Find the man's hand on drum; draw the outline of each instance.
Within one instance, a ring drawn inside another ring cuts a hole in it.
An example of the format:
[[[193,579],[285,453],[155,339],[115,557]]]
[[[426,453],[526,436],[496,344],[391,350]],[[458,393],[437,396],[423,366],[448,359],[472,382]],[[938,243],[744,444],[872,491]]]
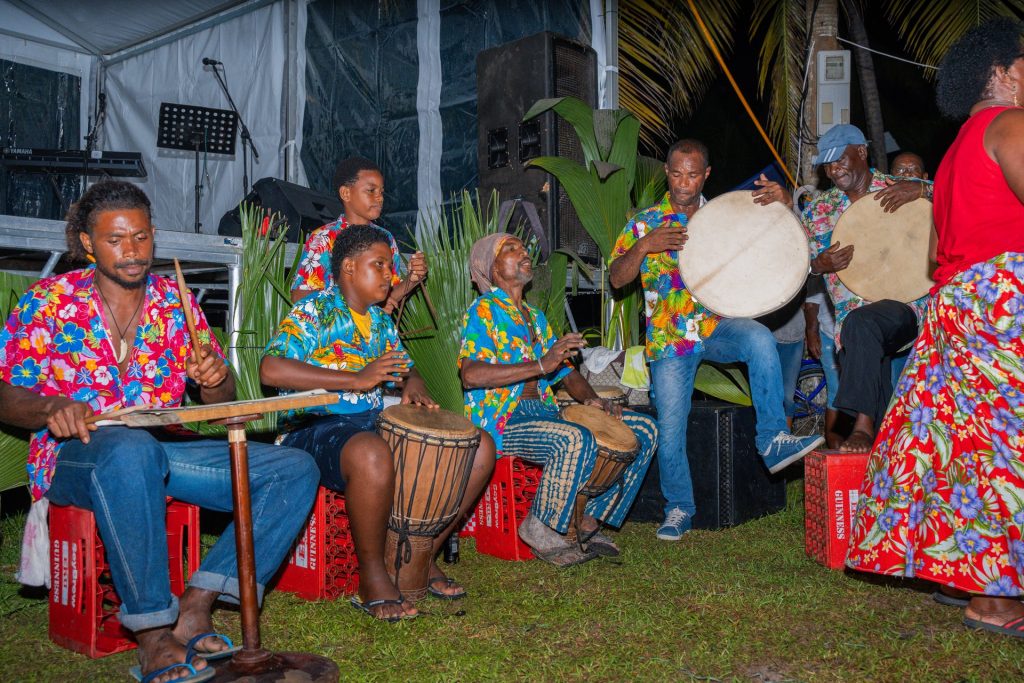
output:
[[[792,196],[785,187],[774,181],[770,180],[762,173],[759,178],[753,182],[758,188],[751,193],[755,203],[759,205],[767,205],[776,202],[780,202],[792,210],[793,202]]]
[[[540,360],[542,367],[546,373],[553,372],[567,359],[573,355],[579,350],[586,347],[587,343],[581,334],[577,333],[569,333],[558,339]]]
[[[429,408],[439,408],[439,404],[430,396],[424,381],[420,375],[414,369],[410,374],[405,384],[401,399],[401,404],[409,404],[423,406]]]
[[[597,407],[603,410],[608,414],[620,420],[622,419],[622,406],[608,399],[597,397],[585,399],[584,404],[585,405]]]
[[[683,249],[688,237],[686,227],[676,224],[671,225],[663,225],[648,233],[637,242],[643,246],[644,253],[649,254],[661,253],[667,251],[678,251]]]
[[[408,355],[401,351],[393,350],[386,353],[367,365],[356,373],[359,383],[356,389],[362,391],[369,391],[383,383],[392,382],[399,386],[403,384],[405,377],[410,372]]]
[[[811,261],[811,266],[812,272],[816,274],[838,272],[848,267],[852,259],[854,251],[854,245],[850,245],[843,247],[837,242],[821,253]]]
[[[914,180],[900,180],[886,179],[887,187],[874,193],[873,199],[880,202],[884,212],[889,213],[894,212],[904,205],[917,199],[926,197],[925,183]]]

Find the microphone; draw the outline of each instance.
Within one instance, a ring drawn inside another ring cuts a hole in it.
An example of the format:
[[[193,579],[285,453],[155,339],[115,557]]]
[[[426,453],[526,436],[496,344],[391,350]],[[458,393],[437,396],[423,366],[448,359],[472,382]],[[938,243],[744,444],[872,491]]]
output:
[[[222,65],[222,62],[211,58],[203,58],[201,63],[205,66],[211,66]]]

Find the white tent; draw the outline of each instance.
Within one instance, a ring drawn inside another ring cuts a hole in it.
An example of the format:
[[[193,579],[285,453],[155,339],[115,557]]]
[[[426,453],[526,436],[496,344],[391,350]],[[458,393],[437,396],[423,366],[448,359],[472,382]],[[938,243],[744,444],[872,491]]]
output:
[[[298,158],[304,97],[304,45],[306,6],[305,0],[174,0],[92,0],[84,4],[57,0],[0,0],[0,58],[77,75],[82,85],[80,128],[84,133],[97,114],[98,93],[106,94],[106,118],[96,146],[99,150],[141,152],[149,176],[140,183],[153,200],[155,225],[166,230],[189,231],[193,229],[195,166],[194,154],[156,148],[158,112],[162,101],[225,109],[229,105],[209,66],[203,66],[203,57],[221,61],[228,85],[243,121],[247,124],[260,159],[248,175],[250,184],[257,178],[271,176],[302,183],[305,179]],[[243,197],[243,165],[240,145],[233,156],[202,156],[202,233],[215,233],[220,217]]]

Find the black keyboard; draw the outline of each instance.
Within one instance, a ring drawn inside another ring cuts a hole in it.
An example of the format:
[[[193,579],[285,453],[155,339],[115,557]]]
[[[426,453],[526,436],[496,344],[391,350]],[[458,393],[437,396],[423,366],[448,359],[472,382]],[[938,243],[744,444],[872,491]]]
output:
[[[54,150],[23,148],[3,148],[0,152],[0,164],[13,172],[100,176],[137,177],[143,178],[147,175],[140,153],[126,152],[94,151],[88,156],[84,150]]]

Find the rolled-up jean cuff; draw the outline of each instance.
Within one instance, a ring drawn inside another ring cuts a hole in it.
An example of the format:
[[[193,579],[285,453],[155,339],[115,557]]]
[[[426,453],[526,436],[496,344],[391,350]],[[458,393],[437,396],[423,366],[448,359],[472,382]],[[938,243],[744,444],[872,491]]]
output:
[[[138,614],[131,614],[124,612],[123,605],[117,616],[122,625],[130,631],[136,632],[161,627],[170,626],[176,623],[179,613],[179,605],[177,597],[171,595],[171,605],[163,610]]]
[[[239,584],[238,579],[200,570],[193,574],[188,586],[219,593],[219,599],[230,604],[239,604]],[[265,586],[257,582],[256,584],[258,604],[262,605],[263,598],[265,590]]]

